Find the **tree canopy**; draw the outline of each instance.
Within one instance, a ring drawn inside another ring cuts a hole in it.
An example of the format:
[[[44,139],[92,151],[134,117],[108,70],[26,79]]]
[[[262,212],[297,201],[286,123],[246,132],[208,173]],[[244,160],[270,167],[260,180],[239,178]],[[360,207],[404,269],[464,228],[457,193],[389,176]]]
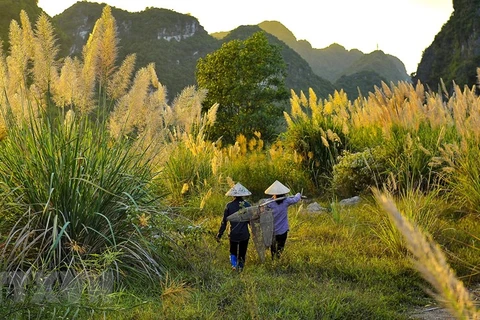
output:
[[[203,112],[207,110],[217,103],[219,104],[216,123],[208,130],[208,138],[212,140],[222,139],[225,144],[234,143],[237,136],[241,134],[249,138],[259,132],[266,141],[272,139],[277,132],[277,125],[282,116],[283,108],[282,102],[286,102],[289,96],[285,85],[286,71],[286,65],[281,55],[280,47],[270,44],[264,32],[260,30],[244,41],[238,40],[233,40],[223,44],[221,48],[198,60],[196,68],[196,79],[199,87],[208,90],[207,96],[203,104]]]

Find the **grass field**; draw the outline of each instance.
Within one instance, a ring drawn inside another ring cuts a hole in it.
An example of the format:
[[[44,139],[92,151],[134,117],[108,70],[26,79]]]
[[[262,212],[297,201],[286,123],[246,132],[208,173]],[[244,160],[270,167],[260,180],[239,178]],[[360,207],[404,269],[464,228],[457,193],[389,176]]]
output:
[[[231,271],[228,258],[228,241],[224,239],[218,244],[214,238],[220,220],[218,216],[202,217],[202,234],[186,243],[187,264],[174,274],[170,274],[160,283],[147,285],[144,290],[126,288],[119,292],[104,296],[101,300],[85,301],[81,304],[34,304],[25,309],[10,310],[13,317],[26,318],[30,315],[34,318],[55,318],[61,314],[69,318],[116,319],[351,319],[408,319],[417,308],[439,305],[427,292],[433,289],[415,269],[408,254],[392,253],[385,244],[373,231],[381,217],[372,213],[372,201],[365,200],[353,206],[341,207],[337,218],[328,212],[307,212],[305,202],[291,207],[289,216],[291,229],[284,254],[279,260],[271,260],[268,252],[266,261],[262,265],[250,241],[245,269],[242,273]],[[478,283],[479,275],[469,274],[467,266],[462,266],[461,252],[455,252],[456,260],[450,260],[464,272],[460,275],[467,286]]]

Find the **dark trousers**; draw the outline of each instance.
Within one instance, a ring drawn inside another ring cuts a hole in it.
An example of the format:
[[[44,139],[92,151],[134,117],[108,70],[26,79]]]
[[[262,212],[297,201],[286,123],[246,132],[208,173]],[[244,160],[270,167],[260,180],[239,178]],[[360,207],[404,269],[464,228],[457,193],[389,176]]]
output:
[[[230,254],[237,256],[239,266],[242,268],[245,262],[249,239],[246,240],[240,241],[231,241],[230,239]]]
[[[288,231],[284,233],[279,235],[275,235],[272,244],[270,248],[271,249],[272,259],[276,257],[279,258],[281,254],[284,249],[287,237]]]

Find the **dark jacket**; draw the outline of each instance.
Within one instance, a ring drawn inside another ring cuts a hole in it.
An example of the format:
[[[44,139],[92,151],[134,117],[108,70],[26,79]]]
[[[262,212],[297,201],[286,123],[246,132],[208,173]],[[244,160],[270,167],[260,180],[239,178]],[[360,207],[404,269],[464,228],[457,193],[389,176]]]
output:
[[[251,205],[241,197],[237,197],[227,204],[224,211],[223,217],[217,237],[221,238],[226,229],[228,220],[227,221],[227,217],[236,212],[242,208],[248,207]],[[230,240],[235,242],[242,241],[249,239],[250,235],[248,226],[249,222],[230,222],[230,231],[229,236]]]

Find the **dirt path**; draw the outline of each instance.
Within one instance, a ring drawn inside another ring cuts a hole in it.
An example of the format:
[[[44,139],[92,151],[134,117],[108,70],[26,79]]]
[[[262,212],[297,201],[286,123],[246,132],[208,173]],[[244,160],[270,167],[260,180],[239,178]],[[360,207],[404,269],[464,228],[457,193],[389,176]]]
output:
[[[419,308],[416,310],[414,312],[410,317],[411,319],[420,320],[455,320],[456,318],[451,315],[446,309],[439,307],[427,307],[423,308]]]
[[[410,319],[421,320],[455,320],[456,318],[451,315],[446,309],[439,306],[427,306],[429,307],[418,308],[411,313]],[[471,298],[477,307],[478,312],[480,312],[480,284],[476,284],[473,288],[469,290],[471,295]]]

